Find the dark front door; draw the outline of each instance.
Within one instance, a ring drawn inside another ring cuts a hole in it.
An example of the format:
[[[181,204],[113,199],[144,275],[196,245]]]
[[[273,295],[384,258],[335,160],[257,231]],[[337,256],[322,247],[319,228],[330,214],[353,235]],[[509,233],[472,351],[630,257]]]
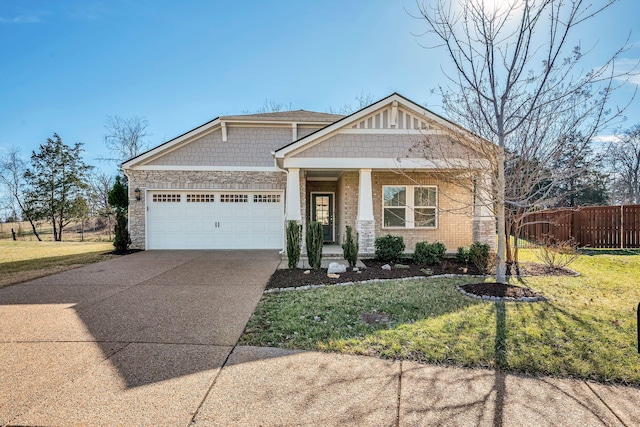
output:
[[[334,213],[333,202],[334,194],[327,194],[313,193],[311,199],[311,205],[312,209],[311,216],[311,221],[316,221],[321,223],[323,227],[323,240],[326,242],[334,242],[334,232],[333,219]]]

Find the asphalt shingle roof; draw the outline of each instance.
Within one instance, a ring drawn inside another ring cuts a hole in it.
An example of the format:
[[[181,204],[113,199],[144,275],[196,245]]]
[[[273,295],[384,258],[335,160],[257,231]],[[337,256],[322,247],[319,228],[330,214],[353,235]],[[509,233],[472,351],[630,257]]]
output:
[[[334,122],[341,119],[346,116],[335,114],[310,111],[299,109],[299,110],[264,113],[242,115],[222,116],[221,115],[220,120],[233,120],[250,121],[254,120],[267,121],[281,121],[304,122]]]

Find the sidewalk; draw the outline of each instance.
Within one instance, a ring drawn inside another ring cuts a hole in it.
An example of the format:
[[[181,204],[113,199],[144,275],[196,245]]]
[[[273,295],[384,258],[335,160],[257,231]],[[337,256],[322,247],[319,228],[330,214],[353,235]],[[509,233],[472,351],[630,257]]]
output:
[[[333,426],[344,425],[389,426],[528,426],[560,425],[565,426],[627,426],[640,425],[640,388],[609,386],[577,380],[521,377],[489,370],[474,370],[377,359],[368,357],[250,347],[236,347],[195,417],[194,426],[225,425],[259,426],[276,425],[312,425]]]

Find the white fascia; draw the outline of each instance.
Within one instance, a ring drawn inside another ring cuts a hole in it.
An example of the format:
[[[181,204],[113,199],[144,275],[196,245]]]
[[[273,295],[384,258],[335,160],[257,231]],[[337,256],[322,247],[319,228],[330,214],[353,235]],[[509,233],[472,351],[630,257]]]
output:
[[[186,166],[164,165],[142,165],[140,166],[135,166],[128,169],[131,170],[158,171],[232,171],[245,172],[249,171],[256,172],[282,172],[282,170],[276,167],[270,166],[263,167],[263,166],[256,167],[252,166]]]
[[[489,162],[485,160],[454,159],[430,160],[419,158],[295,158],[285,158],[283,161],[283,168],[318,169],[323,169],[327,170],[336,169],[411,169],[485,169],[489,167]]]

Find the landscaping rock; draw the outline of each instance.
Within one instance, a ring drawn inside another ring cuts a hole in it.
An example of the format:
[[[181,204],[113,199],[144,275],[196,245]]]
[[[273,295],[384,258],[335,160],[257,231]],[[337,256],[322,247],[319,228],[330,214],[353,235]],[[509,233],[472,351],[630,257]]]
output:
[[[336,279],[340,278],[340,275],[338,274],[331,273],[327,274],[327,277],[330,278]]]
[[[381,269],[384,270],[391,270],[391,266],[389,264],[385,264],[381,266]]]
[[[307,275],[311,273],[311,271],[309,270],[305,270],[304,273],[305,274]]]
[[[331,262],[328,267],[328,274],[332,274],[345,273],[347,269],[346,266],[341,264],[337,262]]]

